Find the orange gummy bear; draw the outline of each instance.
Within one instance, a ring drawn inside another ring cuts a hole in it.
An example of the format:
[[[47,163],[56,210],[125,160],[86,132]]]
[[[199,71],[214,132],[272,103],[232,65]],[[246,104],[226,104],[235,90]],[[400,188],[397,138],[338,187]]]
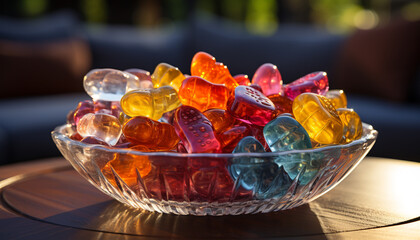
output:
[[[213,83],[224,84],[229,90],[231,92],[239,85],[235,79],[233,78],[228,69],[223,63],[217,62],[215,58],[209,54],[204,52],[199,52],[195,54],[192,60],[191,67],[191,74],[194,76],[198,76],[203,78]]]
[[[142,145],[147,147],[151,150],[168,151],[172,149],[176,146],[179,141],[179,138],[175,131],[174,127],[170,124],[158,122],[146,117],[138,116],[132,118],[125,123],[122,130],[126,138],[130,141],[136,144]]]
[[[229,91],[224,85],[211,83],[200,77],[193,76],[187,78],[183,81],[178,93],[181,103],[185,105],[191,106],[196,108],[202,112],[208,109],[214,108],[225,109],[229,95]]]

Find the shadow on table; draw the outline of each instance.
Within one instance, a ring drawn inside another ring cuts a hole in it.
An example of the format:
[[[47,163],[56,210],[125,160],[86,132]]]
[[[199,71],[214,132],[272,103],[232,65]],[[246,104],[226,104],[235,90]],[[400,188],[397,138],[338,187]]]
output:
[[[154,213],[142,210],[131,209],[115,201],[108,201],[56,215],[44,219],[45,221],[57,224],[107,233],[113,233],[126,235],[168,239],[169,238],[221,238],[225,239],[262,238],[284,237],[297,238],[308,236],[324,239],[323,230],[315,213],[312,212],[307,204],[294,209],[272,213],[234,216],[205,217],[199,216],[182,216],[167,214]],[[99,234],[98,238],[102,239],[110,235],[104,234]]]

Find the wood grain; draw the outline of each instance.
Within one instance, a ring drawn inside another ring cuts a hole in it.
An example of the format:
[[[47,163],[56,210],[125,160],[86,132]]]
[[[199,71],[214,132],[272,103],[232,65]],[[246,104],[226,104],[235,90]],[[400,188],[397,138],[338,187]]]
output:
[[[1,189],[2,200],[5,207],[0,210],[0,239],[56,239],[58,235],[63,239],[70,239],[75,237],[82,239],[162,239],[175,238],[186,239],[197,238],[250,239],[273,238],[296,238],[325,239],[346,238],[393,239],[397,238],[412,239],[420,239],[420,188],[416,187],[420,180],[420,164],[403,161],[374,158],[366,158],[346,179],[330,192],[310,203],[294,209],[274,213],[236,216],[208,217],[181,216],[153,213],[129,208],[103,194],[80,176],[66,164],[53,160],[50,168],[38,163],[37,167],[28,172],[28,165],[22,166],[25,171],[24,176]],[[19,167],[15,168],[15,175]],[[0,168],[0,174],[4,170]]]

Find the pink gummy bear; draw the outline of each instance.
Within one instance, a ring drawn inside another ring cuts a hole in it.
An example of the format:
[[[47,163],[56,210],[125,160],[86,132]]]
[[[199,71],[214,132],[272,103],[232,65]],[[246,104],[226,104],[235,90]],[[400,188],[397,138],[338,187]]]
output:
[[[265,63],[258,68],[254,75],[252,79],[252,84],[256,84],[260,86],[262,88],[262,92],[267,96],[274,94],[282,94],[283,88],[283,83],[282,78],[279,71],[276,66],[270,63]]]
[[[314,72],[306,75],[296,80],[289,84],[284,87],[284,95],[288,97],[289,99],[293,100],[299,95],[306,92],[310,92],[318,94],[323,95],[328,91],[329,87],[327,73],[322,71]]]

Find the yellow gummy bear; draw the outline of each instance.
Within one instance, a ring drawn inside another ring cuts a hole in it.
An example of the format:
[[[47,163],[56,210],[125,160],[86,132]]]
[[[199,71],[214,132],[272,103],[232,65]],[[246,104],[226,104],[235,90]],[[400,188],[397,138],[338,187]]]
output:
[[[140,89],[131,91],[125,94],[121,99],[120,103],[122,109],[124,113],[131,117],[142,116],[150,118],[154,120],[158,120],[164,113],[172,110],[178,107],[181,103],[179,99],[177,91],[173,87],[169,86],[165,86],[155,89]]]
[[[326,92],[325,96],[329,99],[330,99],[333,105],[336,109],[341,108],[347,108],[347,99],[345,94],[343,90],[330,90]]]
[[[178,91],[185,77],[179,69],[166,63],[161,63],[156,66],[156,67],[151,77],[153,82],[154,88],[157,88],[168,85],[172,86],[176,91]]]
[[[341,120],[342,120],[344,127],[343,135],[344,137],[344,142],[348,143],[357,139],[361,138],[363,130],[362,123],[362,122],[359,116],[353,109],[343,108],[338,108],[337,111]]]
[[[293,114],[298,122],[303,126],[312,140],[322,144],[338,144],[341,142],[343,134],[343,124],[338,114],[330,100],[323,96],[312,93],[304,93],[297,96],[293,102]]]

